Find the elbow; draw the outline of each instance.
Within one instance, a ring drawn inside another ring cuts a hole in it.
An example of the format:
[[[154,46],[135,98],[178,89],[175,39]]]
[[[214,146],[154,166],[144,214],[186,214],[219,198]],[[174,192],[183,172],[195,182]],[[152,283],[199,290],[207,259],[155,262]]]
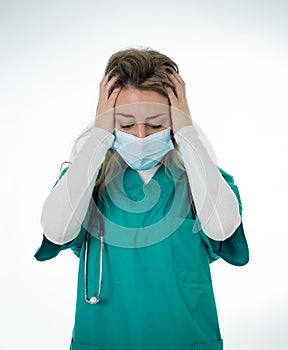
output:
[[[56,244],[60,245],[66,243],[65,238],[67,234],[69,219],[71,218],[66,214],[70,212],[65,208],[68,206],[65,202],[61,202],[61,205],[57,205],[56,203],[59,203],[59,198],[55,195],[55,191],[52,191],[49,196],[46,200],[43,206],[41,215],[40,219],[40,223],[43,231],[48,240]]]
[[[65,218],[64,213],[60,210],[52,210],[52,208],[44,204],[41,215],[40,222],[43,231],[47,239],[53,243],[60,245],[65,243],[65,239],[67,230],[67,222],[69,222],[68,218]]]
[[[243,225],[241,220],[241,224],[239,226],[228,239],[220,243],[219,249],[217,252],[217,254],[230,264],[241,267],[247,264],[250,260],[249,249],[245,235]]]
[[[224,229],[223,228],[223,233],[221,241],[224,241],[231,237],[236,231],[240,226],[242,222],[242,219],[240,214],[238,212],[236,216],[235,214],[235,218],[231,223],[230,221]]]
[[[63,212],[53,213],[56,215],[46,215],[44,210],[42,213],[40,222],[44,233],[48,240],[55,244],[62,245],[73,240],[77,235],[81,229],[81,225],[75,217],[71,216],[65,216]]]
[[[240,225],[242,221],[240,214],[238,214],[233,221],[229,220],[225,222],[219,220],[215,221],[214,220],[210,220],[208,224],[203,227],[202,228],[205,234],[210,238],[217,241],[222,241],[222,242],[230,238],[234,233]]]
[[[43,231],[46,238],[53,243],[60,245],[64,243],[63,240],[64,235],[65,237],[65,229],[61,223],[62,222],[58,222],[55,220],[47,220],[47,218],[42,216],[41,219],[40,223]]]

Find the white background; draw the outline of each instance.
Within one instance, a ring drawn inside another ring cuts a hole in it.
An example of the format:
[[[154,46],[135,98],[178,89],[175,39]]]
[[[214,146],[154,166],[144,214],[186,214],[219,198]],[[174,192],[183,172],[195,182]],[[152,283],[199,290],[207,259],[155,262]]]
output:
[[[283,350],[288,348],[287,331],[288,318],[287,237],[287,125],[288,31],[287,0],[217,0],[187,1],[148,0],[101,1],[46,0],[1,0],[0,16],[1,54],[0,78],[1,84],[1,280],[0,349],[59,350],[68,349],[73,325],[76,293],[77,259],[72,252],[64,252],[56,259],[42,264],[32,258],[41,241],[42,233],[39,221],[42,205],[58,174],[60,163],[68,157],[72,142],[83,128],[93,119],[97,101],[98,87],[107,61],[111,54],[126,47],[151,47],[169,56],[177,62],[186,83],[192,118],[202,127],[214,147],[220,167],[232,174],[239,188],[243,204],[243,219],[251,254],[251,261],[246,267],[238,268],[219,261],[211,265],[222,334],[227,350]]]

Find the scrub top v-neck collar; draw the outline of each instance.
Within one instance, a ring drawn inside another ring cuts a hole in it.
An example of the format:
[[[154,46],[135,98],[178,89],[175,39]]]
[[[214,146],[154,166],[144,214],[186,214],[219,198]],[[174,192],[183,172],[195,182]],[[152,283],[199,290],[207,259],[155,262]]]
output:
[[[162,164],[159,164],[154,167],[150,169],[144,170],[137,170],[137,172],[141,178],[145,186],[146,185],[147,185],[153,177],[154,175],[157,171],[161,165]]]
[[[124,190],[129,198],[133,200],[141,200],[145,197],[144,190],[150,191],[148,189],[154,186],[153,182],[155,181],[160,185],[161,191],[165,191],[173,186],[173,179],[169,178],[166,172],[165,166],[162,163],[155,173],[147,184],[144,183],[141,177],[136,170],[129,167],[125,170],[123,177],[123,186]]]

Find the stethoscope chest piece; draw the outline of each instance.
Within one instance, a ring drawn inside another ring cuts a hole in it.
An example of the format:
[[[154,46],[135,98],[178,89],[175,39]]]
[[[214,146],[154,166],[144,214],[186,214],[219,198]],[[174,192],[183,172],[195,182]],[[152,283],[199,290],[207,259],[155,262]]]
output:
[[[101,300],[99,299],[98,299],[94,296],[90,298],[90,300],[86,298],[85,297],[86,301],[87,302],[92,305],[98,304],[97,303]]]

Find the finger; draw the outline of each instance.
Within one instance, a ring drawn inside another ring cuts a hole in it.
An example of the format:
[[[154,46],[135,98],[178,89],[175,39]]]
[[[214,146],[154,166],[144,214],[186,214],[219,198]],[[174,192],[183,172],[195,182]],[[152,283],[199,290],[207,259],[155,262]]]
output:
[[[178,80],[181,85],[184,86],[186,85],[184,80],[183,79],[180,74],[175,71],[173,73],[174,77]]]
[[[108,82],[108,76],[107,74],[101,82],[100,85],[100,94],[99,92],[100,98],[101,100],[108,101],[109,97],[110,97],[110,93],[111,89],[116,82],[118,78],[117,76],[112,77]]]
[[[173,105],[175,105],[178,101],[176,96],[173,91],[171,87],[166,85],[165,87],[168,95],[169,101],[170,99],[170,104]]]
[[[119,88],[115,88],[110,95],[108,99],[108,103],[109,107],[113,108],[115,105],[115,103],[119,94],[121,90],[121,87],[117,87]]]
[[[166,86],[166,89],[171,106],[172,107],[174,107],[180,110],[185,113],[185,114],[190,115],[189,107],[187,101],[186,97],[182,99],[179,99],[179,97],[175,95],[175,94],[171,88],[171,87]],[[177,91],[176,92],[177,94]]]
[[[104,76],[101,81],[100,84],[100,89],[102,86],[102,88],[107,84],[108,80],[108,75],[104,75]]]
[[[168,74],[168,77],[174,86],[175,88],[178,99],[182,99],[185,98],[185,83],[182,78],[178,75],[177,77],[176,74],[177,74],[176,72],[172,74]]]
[[[168,77],[172,80],[182,85],[185,85],[185,83],[181,76],[175,71],[171,72],[168,72]]]
[[[110,88],[115,84],[118,79],[118,76],[114,76],[109,80],[108,81],[108,76],[107,74],[101,82],[100,84],[100,88],[104,93],[104,91],[109,92]]]
[[[110,86],[114,84],[115,84],[115,83],[118,79],[119,77],[116,75],[113,76],[113,77],[109,79],[109,77],[107,77],[106,87],[107,86],[109,85]]]

